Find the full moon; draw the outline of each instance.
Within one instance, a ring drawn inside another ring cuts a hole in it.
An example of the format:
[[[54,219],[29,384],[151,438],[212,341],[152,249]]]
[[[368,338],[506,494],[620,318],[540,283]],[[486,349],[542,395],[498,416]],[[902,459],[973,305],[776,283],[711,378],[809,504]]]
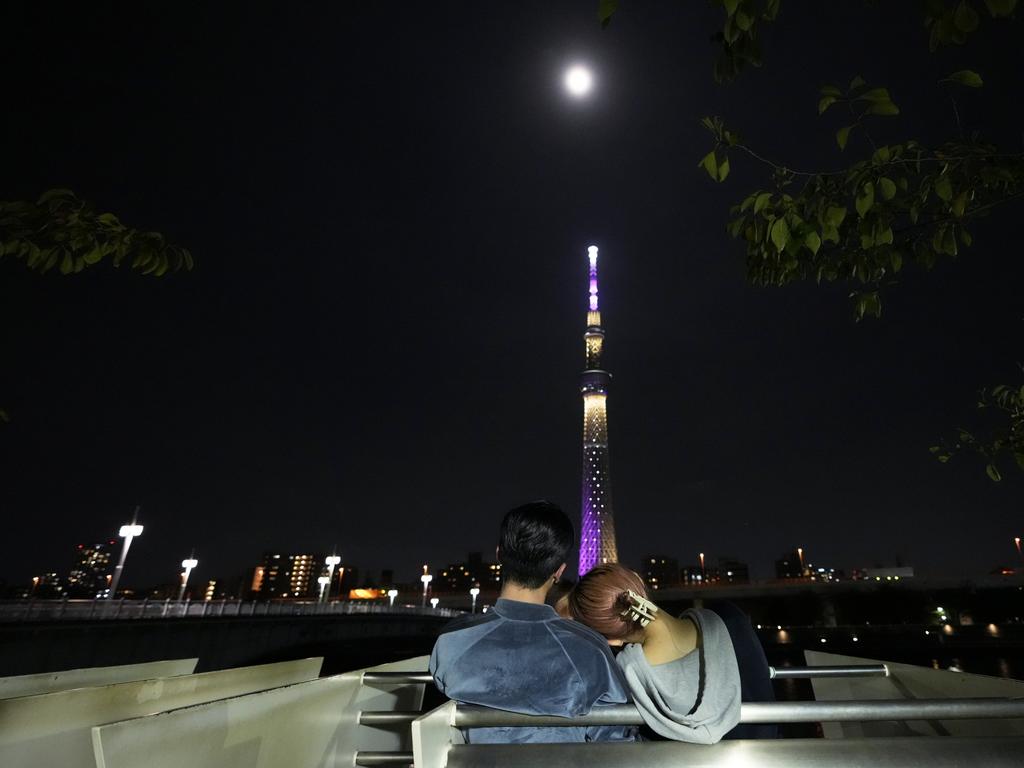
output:
[[[565,86],[571,95],[578,97],[584,96],[591,90],[593,83],[591,72],[584,67],[576,65],[567,70],[564,79]]]

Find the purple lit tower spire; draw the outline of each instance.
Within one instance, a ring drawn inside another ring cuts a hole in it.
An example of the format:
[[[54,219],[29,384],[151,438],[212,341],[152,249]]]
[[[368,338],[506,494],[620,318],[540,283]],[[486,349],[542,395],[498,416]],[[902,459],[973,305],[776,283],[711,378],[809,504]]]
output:
[[[598,248],[592,245],[588,249],[589,267],[589,304],[587,328],[585,333],[586,367],[581,376],[581,390],[584,406],[582,496],[582,516],[579,558],[579,576],[585,574],[596,565],[618,561],[612,502],[607,415],[607,396],[611,375],[600,366],[604,336],[598,302],[597,268]]]

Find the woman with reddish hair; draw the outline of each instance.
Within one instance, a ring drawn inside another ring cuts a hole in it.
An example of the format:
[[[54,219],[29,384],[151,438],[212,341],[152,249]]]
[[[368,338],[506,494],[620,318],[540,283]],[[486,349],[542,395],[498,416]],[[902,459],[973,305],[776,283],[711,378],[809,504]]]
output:
[[[644,583],[638,574],[619,564],[598,565],[587,573],[559,604],[559,611],[604,635],[610,645],[623,647],[616,658],[623,672],[634,700],[646,724],[660,736],[676,740],[708,744],[716,743],[740,721],[741,681],[736,657],[726,624],[715,612],[702,609],[687,610],[678,618],[668,615],[648,599]]]

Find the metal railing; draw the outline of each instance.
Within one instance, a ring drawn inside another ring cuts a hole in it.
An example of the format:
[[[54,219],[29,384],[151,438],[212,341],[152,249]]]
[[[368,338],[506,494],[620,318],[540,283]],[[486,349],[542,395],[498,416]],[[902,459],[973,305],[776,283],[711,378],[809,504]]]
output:
[[[677,768],[681,766],[700,766],[704,768],[770,767],[779,768],[846,768],[852,766],[871,766],[875,768],[962,768],[967,765],[988,768],[1020,768],[1023,739],[1018,737],[956,738],[867,737],[846,739],[773,739],[724,741],[712,746],[669,741],[628,744],[604,743],[569,744],[475,745],[453,745],[444,757],[446,768],[474,768],[485,765],[497,768],[528,765],[532,768]],[[376,766],[408,764],[407,755],[404,762],[373,762]],[[365,765],[358,756],[356,765]]]
[[[888,667],[884,664],[874,664],[870,665],[812,666],[769,668],[769,676],[774,679],[839,677],[857,677],[888,676]],[[394,685],[426,683],[432,682],[432,677],[429,672],[400,672],[375,671],[363,673],[363,684],[390,684]]]
[[[73,599],[0,601],[0,622],[46,621],[59,620],[114,620],[180,618],[277,616],[305,616],[359,614],[406,614],[449,617],[463,614],[462,610],[438,607],[434,608],[403,604],[391,606],[375,602],[336,600],[328,602],[306,601],[253,601],[220,599],[205,601],[176,601],[169,598],[161,600],[134,600],[120,599]]]
[[[982,699],[872,700],[745,703],[741,705],[740,724],[760,723],[861,722],[896,720],[946,720],[1024,718],[1024,699]],[[518,714],[478,706],[462,705],[456,708],[454,725],[458,727],[541,727],[618,725],[625,726],[642,725],[644,721],[633,703],[596,708],[586,715],[572,718]]]
[[[740,724],[888,721],[991,719],[1024,718],[1024,699],[972,698],[966,699],[871,700],[742,703]],[[455,711],[454,726],[463,728],[494,727],[640,726],[645,723],[634,704],[621,704],[596,708],[586,715],[571,718],[558,716],[528,715],[471,705],[459,705]],[[420,712],[398,711],[362,711],[359,717],[360,725],[387,726],[409,723],[421,716]]]
[[[872,665],[849,665],[794,667],[769,667],[769,675],[771,679],[816,678],[859,677],[868,677],[872,676],[889,677],[888,667],[884,664],[874,664]]]

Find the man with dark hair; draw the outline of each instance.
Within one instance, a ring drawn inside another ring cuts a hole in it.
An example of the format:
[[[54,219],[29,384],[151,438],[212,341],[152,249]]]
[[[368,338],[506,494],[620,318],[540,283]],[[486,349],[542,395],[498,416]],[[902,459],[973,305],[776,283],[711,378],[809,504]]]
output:
[[[582,624],[561,618],[544,600],[551,588],[562,576],[574,538],[573,526],[561,509],[548,501],[537,501],[510,510],[502,521],[497,552],[504,579],[499,599],[489,613],[460,616],[444,627],[431,654],[430,669],[437,687],[451,699],[518,713],[569,717],[586,714],[595,706],[628,702],[626,686],[605,639]],[[465,736],[469,743],[570,742],[609,740],[632,740],[636,729],[618,726],[528,727],[466,729]]]

